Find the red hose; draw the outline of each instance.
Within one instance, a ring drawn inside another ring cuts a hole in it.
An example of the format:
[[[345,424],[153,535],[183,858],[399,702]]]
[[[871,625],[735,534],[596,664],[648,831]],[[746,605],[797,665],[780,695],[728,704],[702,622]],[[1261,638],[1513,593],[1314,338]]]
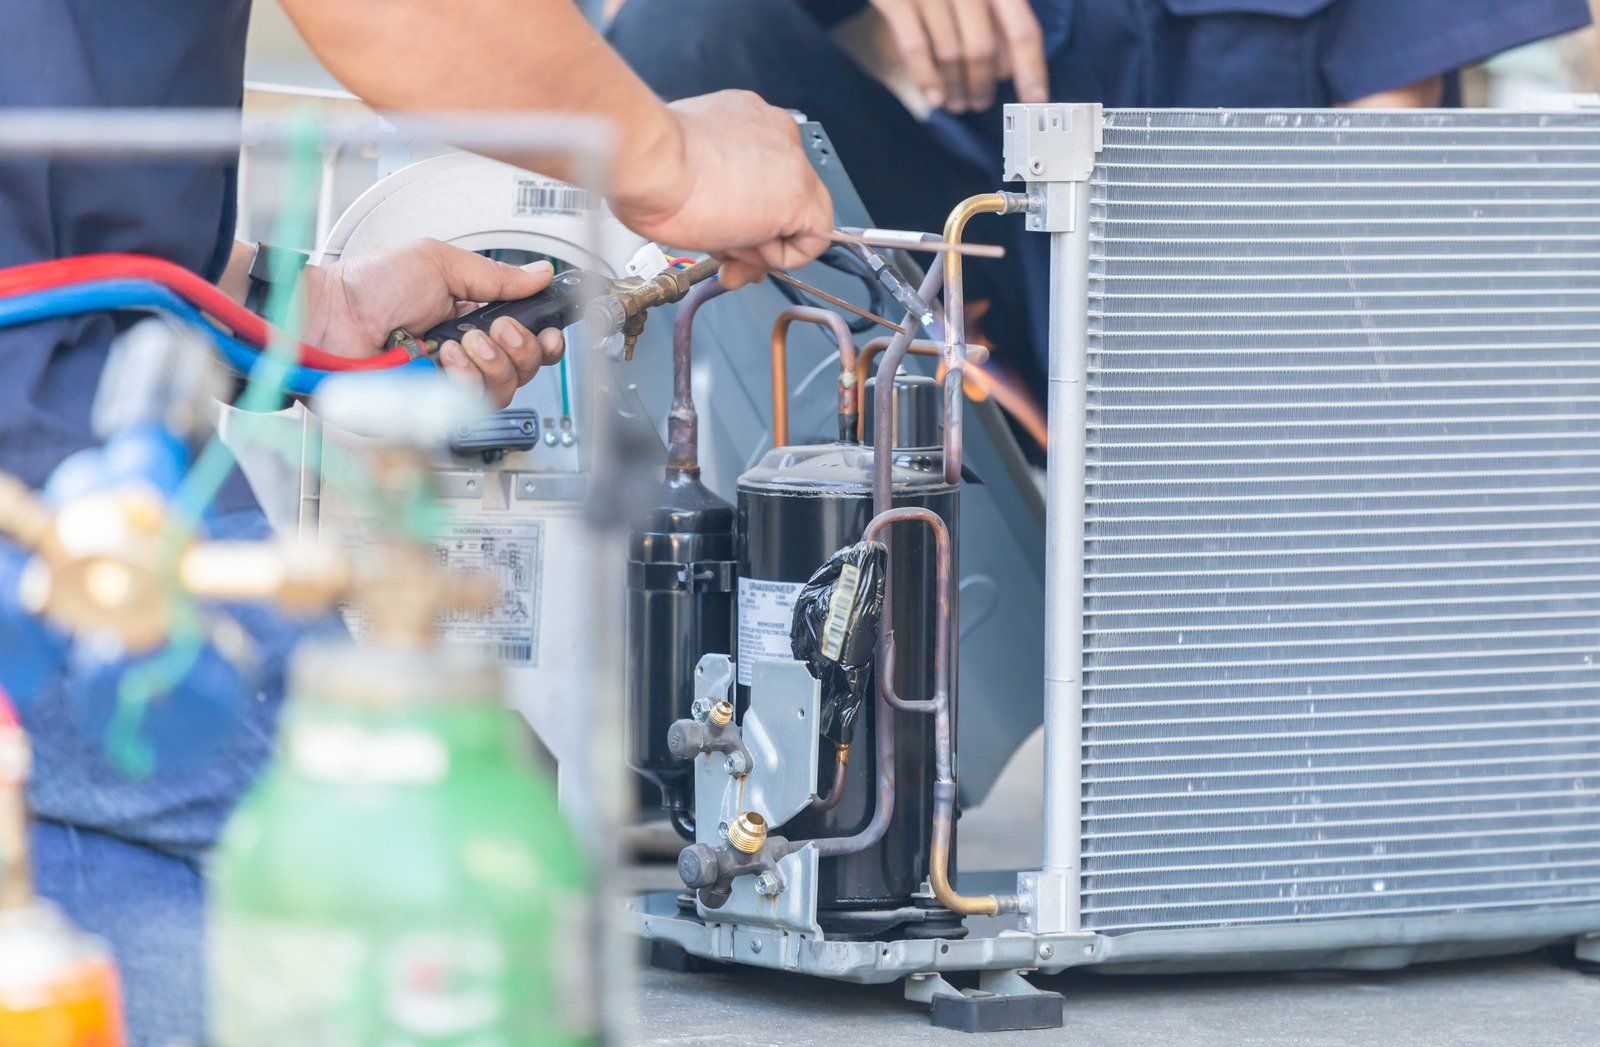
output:
[[[271,325],[207,281],[179,265],[157,257],[133,254],[95,254],[26,264],[0,270],[0,297],[104,279],[143,279],[163,285],[230,328],[241,339],[265,348],[274,333]],[[337,355],[301,342],[299,363],[312,368],[337,371],[372,370],[397,367],[411,360],[405,349],[392,349],[366,359]]]

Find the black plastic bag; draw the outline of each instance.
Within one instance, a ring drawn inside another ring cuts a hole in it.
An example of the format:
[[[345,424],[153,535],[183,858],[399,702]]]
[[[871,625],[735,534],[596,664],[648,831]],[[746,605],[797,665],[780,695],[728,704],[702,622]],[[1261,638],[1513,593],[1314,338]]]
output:
[[[878,624],[882,611],[887,553],[885,546],[875,542],[861,542],[837,551],[812,575],[796,599],[791,628],[791,651],[823,685],[819,729],[822,736],[842,745],[848,742],[854,723],[871,691]]]

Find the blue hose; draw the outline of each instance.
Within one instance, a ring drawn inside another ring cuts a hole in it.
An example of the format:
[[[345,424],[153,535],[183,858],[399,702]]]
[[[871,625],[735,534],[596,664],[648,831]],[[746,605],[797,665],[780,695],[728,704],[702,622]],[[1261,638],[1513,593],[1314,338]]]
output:
[[[235,339],[212,324],[193,306],[165,287],[146,280],[116,279],[96,281],[28,293],[0,299],[0,329],[52,319],[98,312],[137,310],[159,312],[185,322],[207,336],[232,368],[247,375],[261,358],[260,350]],[[320,382],[331,375],[363,372],[338,372],[300,366],[288,368],[282,387],[300,396],[311,394]],[[413,368],[436,369],[429,359],[420,359],[396,368],[374,373]]]

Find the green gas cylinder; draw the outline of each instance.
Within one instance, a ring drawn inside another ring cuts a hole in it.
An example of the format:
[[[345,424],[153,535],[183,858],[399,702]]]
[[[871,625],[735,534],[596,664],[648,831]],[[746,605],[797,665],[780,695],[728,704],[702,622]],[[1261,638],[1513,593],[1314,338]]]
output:
[[[290,699],[283,712],[278,757],[232,817],[212,863],[208,935],[213,1040],[220,1047],[435,1047],[537,1047],[594,1043],[592,895],[588,871],[557,805],[553,785],[531,760],[525,726],[504,705],[499,667],[442,650],[391,650],[343,645],[304,648],[296,658]]]

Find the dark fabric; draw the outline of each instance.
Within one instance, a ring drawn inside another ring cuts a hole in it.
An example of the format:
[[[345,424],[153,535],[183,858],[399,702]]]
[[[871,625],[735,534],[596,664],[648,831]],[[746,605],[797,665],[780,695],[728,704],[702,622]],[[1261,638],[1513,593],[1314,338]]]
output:
[[[60,903],[77,923],[109,939],[121,968],[133,1047],[201,1041],[201,877],[194,863],[269,752],[281,683],[263,678],[259,690],[234,688],[211,696],[234,721],[220,749],[195,766],[161,768],[146,782],[130,782],[107,765],[101,716],[111,707],[111,678],[57,663],[41,675],[42,699],[23,714],[36,752],[30,799],[45,821],[35,827],[37,889]],[[0,103],[7,107],[235,107],[240,103],[249,0],[0,0],[0,40],[5,41],[5,61],[0,63]],[[99,161],[35,158],[0,159],[0,266],[111,250],[156,254],[215,279],[225,262],[234,224],[234,164],[228,160]],[[87,416],[108,343],[124,321],[101,316],[0,331],[0,467],[38,486],[58,462],[92,442]],[[264,615],[244,623],[279,670],[291,631]],[[259,516],[222,525],[237,534],[260,531]],[[3,652],[8,659],[27,657],[14,645]],[[201,676],[220,671],[212,659]]]
[[[7,107],[212,107],[240,104],[249,0],[0,0],[0,41],[5,41],[5,60],[0,63],[0,103]],[[133,251],[161,255],[212,278],[220,274],[233,229],[233,164],[221,161],[93,161],[10,157],[0,161],[0,266],[101,251]],[[0,467],[38,485],[56,462],[90,443],[88,406],[114,326],[109,317],[95,317],[0,331]]]
[[[1588,24],[1587,0],[1106,0],[1034,0],[1049,46],[1052,98],[1122,107],[1329,107],[1456,70],[1510,48]],[[925,123],[914,120],[888,91],[856,69],[797,0],[628,0],[609,30],[614,44],[655,90],[672,99],[732,86],[755,90],[775,104],[800,110],[824,123],[874,220],[883,225],[937,231],[948,208],[965,195],[991,190],[1001,183],[999,105],[1016,98],[1003,86],[993,110],[959,117],[937,112]],[[968,297],[992,302],[981,329],[997,346],[996,358],[1040,385],[1047,328],[1047,237],[1020,235],[1020,223],[977,220],[971,227],[976,238],[1003,236],[1009,250],[1007,260],[969,264]],[[806,0],[825,3],[828,18],[842,16],[850,0]]]
[[[949,207],[964,197],[993,189],[996,176],[980,158],[967,159],[905,109],[890,91],[861,71],[829,38],[824,27],[793,0],[629,0],[609,28],[610,40],[653,89],[669,100],[726,88],[752,90],[774,104],[796,109],[822,123],[876,224],[887,228],[941,230]],[[1026,344],[1030,339],[1023,289],[1015,280],[1015,266],[988,260],[970,260],[965,271],[969,299],[992,301],[982,331],[999,345]],[[969,226],[972,240],[1003,242],[1014,254],[1020,224],[981,218]],[[1028,378],[1038,380],[1031,354],[1017,356]]]

